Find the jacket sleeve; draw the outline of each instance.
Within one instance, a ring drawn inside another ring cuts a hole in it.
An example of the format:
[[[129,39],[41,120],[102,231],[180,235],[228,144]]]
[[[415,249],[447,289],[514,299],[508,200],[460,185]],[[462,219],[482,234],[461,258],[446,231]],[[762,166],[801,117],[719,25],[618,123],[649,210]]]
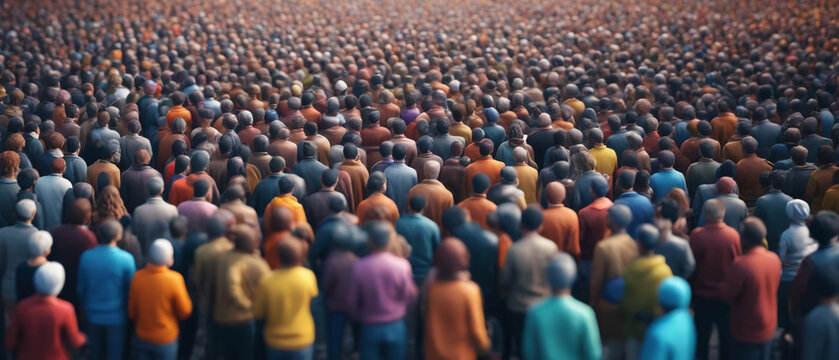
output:
[[[68,304],[66,315],[63,318],[61,329],[62,339],[73,349],[77,349],[86,343],[87,340],[85,335],[79,330],[77,319],[72,307]]]
[[[532,309],[526,314],[522,335],[521,352],[523,360],[536,360],[540,359],[539,352],[539,336],[545,334],[541,334],[536,323],[535,318],[537,316]]]
[[[470,282],[470,290],[468,299],[469,325],[473,338],[474,343],[479,352],[483,352],[489,349],[491,344],[487,333],[482,302],[480,290],[476,284]]]
[[[183,278],[180,274],[176,273],[175,272],[176,292],[174,299],[173,308],[178,319],[183,320],[189,317],[193,309],[193,304],[186,288],[185,282]]]
[[[586,316],[584,339],[583,340],[583,351],[584,359],[593,360],[597,360],[602,358],[602,348],[599,330],[596,318],[594,312],[588,307],[585,312]],[[642,357],[640,359],[646,359],[648,358]]]
[[[740,269],[738,269],[735,263],[728,271],[726,274],[725,282],[722,290],[723,300],[729,303],[735,302],[738,298],[743,287],[744,278],[743,273]]]

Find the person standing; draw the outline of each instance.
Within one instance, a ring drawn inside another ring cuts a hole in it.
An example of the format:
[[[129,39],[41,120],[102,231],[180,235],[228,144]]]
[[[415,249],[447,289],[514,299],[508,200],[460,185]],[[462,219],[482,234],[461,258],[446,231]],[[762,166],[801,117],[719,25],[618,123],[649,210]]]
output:
[[[174,262],[174,250],[171,242],[166,239],[157,239],[150,246],[147,266],[136,273],[131,285],[128,303],[128,312],[129,318],[135,325],[135,335],[133,341],[133,346],[139,359],[175,359],[178,353],[179,321],[185,320],[192,312],[193,306],[183,278],[178,272],[168,269]]]
[[[813,279],[813,285],[818,289],[819,303],[804,319],[803,330],[803,351],[801,359],[806,360],[834,359],[839,357],[839,344],[836,340],[839,333],[839,270],[832,266],[823,266],[816,269]]]
[[[79,262],[78,296],[86,315],[88,326],[86,333],[89,338],[90,358],[96,360],[103,359],[114,360],[123,359],[124,343],[128,327],[127,305],[131,283],[135,272],[135,263],[132,254],[118,248],[118,242],[122,239],[123,231],[122,225],[115,220],[108,220],[98,226],[97,231],[98,246],[83,253]]]
[[[394,233],[392,225],[381,221],[376,221],[368,224],[366,228],[371,253],[355,263],[352,270],[351,284],[346,297],[350,316],[358,321],[361,325],[359,345],[361,359],[372,359],[400,360],[405,358],[407,337],[406,328],[404,319],[408,306],[416,299],[417,291],[408,261],[389,252],[390,243]]]
[[[209,341],[216,347],[209,353],[224,359],[253,359],[256,341],[256,325],[254,319],[253,304],[261,280],[270,270],[269,266],[258,253],[258,241],[253,236],[253,230],[247,225],[239,225],[234,227],[227,233],[234,245],[233,250],[219,255],[216,273],[214,294],[213,314]]]
[[[741,253],[740,236],[736,230],[730,227],[723,222],[726,210],[723,202],[717,198],[706,201],[703,209],[706,222],[704,226],[695,229],[691,234],[689,243],[696,261],[696,269],[690,280],[694,294],[694,308],[697,333],[697,358],[704,360],[709,357],[708,348],[713,326],[717,327],[719,342],[720,359],[728,359],[730,350],[729,317],[729,308],[724,299],[723,288],[725,284],[727,271]]]
[[[744,255],[737,258],[727,272],[723,289],[723,298],[731,305],[730,326],[730,333],[733,340],[732,357],[738,359],[770,359],[772,354],[772,341],[777,325],[777,296],[781,273],[781,262],[777,255],[764,247],[763,242],[766,236],[766,227],[760,219],[751,216],[743,222],[740,235]]]
[[[550,261],[545,271],[553,294],[547,299],[532,306],[525,317],[522,341],[522,360],[562,359],[601,360],[602,352],[600,336],[594,312],[588,305],[571,297],[571,288],[576,279],[576,264],[574,258],[564,253],[558,253]]]
[[[696,342],[696,333],[689,307],[691,298],[691,292],[689,284],[683,279],[675,275],[662,281],[657,290],[658,304],[665,313],[647,326],[639,358],[646,360],[695,360]]]
[[[70,353],[85,344],[87,338],[78,330],[77,319],[72,304],[56,297],[64,285],[65,275],[62,265],[56,262],[49,262],[39,267],[34,276],[34,283],[36,294],[20,302],[17,307],[6,334],[5,343],[7,349],[15,354],[17,359],[45,359],[68,360],[74,357]]]
[[[480,289],[475,283],[468,279],[469,252],[463,242],[455,238],[446,238],[436,252],[437,263],[433,280],[428,285],[424,352],[426,359],[472,359],[489,349],[490,343],[485,324]]]
[[[620,309],[614,304],[609,302],[604,291],[605,285],[613,279],[620,276],[626,267],[638,254],[638,248],[634,241],[626,232],[627,226],[631,223],[633,214],[625,205],[616,204],[608,209],[608,225],[611,235],[596,244],[591,265],[590,288],[590,301],[596,313],[602,340],[606,341],[606,347],[610,353],[606,355],[619,357],[622,349],[621,340],[623,336],[620,321]]]
[[[504,267],[500,270],[499,285],[507,297],[506,305],[507,313],[505,324],[503,358],[510,359],[515,352],[521,354],[523,350],[522,342],[522,334],[526,313],[532,305],[550,296],[551,288],[544,270],[554,255],[558,254],[558,249],[555,243],[539,235],[542,225],[542,212],[536,208],[530,207],[523,211],[521,217],[522,236],[508,250]]]
[[[643,338],[647,322],[654,317],[657,304],[656,292],[661,282],[666,278],[672,276],[672,272],[665,262],[664,256],[655,254],[654,249],[658,245],[660,237],[658,229],[652,225],[644,224],[639,229],[639,233],[636,242],[639,252],[639,256],[628,263],[621,274],[625,287],[620,303],[620,309],[623,316],[626,355],[630,358],[635,358]]]
[[[314,351],[315,326],[310,307],[311,300],[318,295],[317,281],[313,272],[302,266],[303,250],[300,242],[292,240],[279,242],[277,249],[280,267],[265,275],[260,282],[253,304],[254,317],[264,321],[264,340],[267,346],[267,358],[272,360],[293,359],[312,359]]]

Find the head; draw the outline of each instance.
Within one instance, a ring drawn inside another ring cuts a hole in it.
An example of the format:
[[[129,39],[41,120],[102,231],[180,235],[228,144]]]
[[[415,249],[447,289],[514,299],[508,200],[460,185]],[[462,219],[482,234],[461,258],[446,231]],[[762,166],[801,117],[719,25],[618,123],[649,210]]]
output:
[[[152,265],[170,267],[174,262],[174,250],[171,242],[166,239],[157,239],[149,246],[149,261]]]
[[[767,231],[763,221],[756,217],[751,216],[748,217],[742,222],[740,232],[740,237],[742,248],[746,251],[757,246],[762,246]]]
[[[823,249],[834,243],[839,232],[839,215],[832,211],[822,210],[817,213],[810,221],[808,225],[811,237],[818,242],[819,248]]]
[[[122,224],[116,220],[110,219],[99,225],[96,232],[97,242],[102,245],[115,246],[118,241],[122,239],[123,229]]]
[[[40,257],[45,257],[48,255],[53,244],[53,237],[49,232],[41,230],[34,233],[28,238],[27,243],[27,254],[30,259]]]
[[[414,213],[421,213],[425,207],[426,205],[426,200],[424,196],[420,195],[416,195],[410,199],[409,202],[409,207],[411,212]]]
[[[667,312],[678,309],[687,309],[690,304],[691,296],[691,289],[686,280],[676,276],[672,276],[663,280],[658,287],[658,301],[663,310]]]
[[[228,238],[233,242],[235,251],[250,254],[254,254],[258,247],[258,240],[253,236],[254,230],[248,225],[234,225],[228,232]]]
[[[627,206],[619,204],[615,204],[610,207],[608,211],[608,223],[609,227],[613,234],[623,233],[629,225],[632,220],[632,215],[631,211]]]
[[[389,222],[381,221],[375,221],[365,226],[365,230],[367,234],[369,247],[375,252],[386,251],[386,250],[390,243],[391,238],[393,234],[393,227]]]
[[[712,199],[707,201],[706,201],[703,207],[703,213],[708,224],[718,223],[722,222],[725,215],[725,205],[723,201],[719,199]]]
[[[57,262],[48,262],[38,267],[33,277],[33,281],[36,293],[43,296],[57,296],[63,288],[65,280],[65,271],[62,265]]]
[[[459,274],[468,270],[470,255],[468,250],[462,241],[456,238],[448,237],[440,244],[435,253],[435,266],[438,271],[437,275],[437,279],[441,281],[455,280]]]
[[[639,228],[637,237],[636,242],[638,246],[639,251],[642,255],[646,255],[651,254],[655,247],[658,245],[660,237],[659,229],[654,226],[650,224],[642,224]]]
[[[521,226],[523,233],[537,232],[541,229],[543,218],[541,209],[531,206],[524,210],[521,214]]]
[[[570,294],[570,290],[576,280],[577,270],[575,261],[571,256],[564,252],[560,252],[551,259],[546,270],[549,283],[554,294],[561,294],[565,295]]]

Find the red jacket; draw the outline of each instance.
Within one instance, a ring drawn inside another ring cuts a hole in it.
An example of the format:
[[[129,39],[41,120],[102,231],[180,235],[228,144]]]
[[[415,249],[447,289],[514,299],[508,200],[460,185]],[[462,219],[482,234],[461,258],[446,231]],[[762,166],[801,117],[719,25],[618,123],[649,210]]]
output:
[[[781,269],[781,262],[779,257],[762,246],[757,246],[736,259],[729,269],[725,280],[724,293],[725,300],[731,304],[730,321],[731,336],[735,341],[751,344],[765,343],[771,339],[777,326],[777,293],[780,281]]]

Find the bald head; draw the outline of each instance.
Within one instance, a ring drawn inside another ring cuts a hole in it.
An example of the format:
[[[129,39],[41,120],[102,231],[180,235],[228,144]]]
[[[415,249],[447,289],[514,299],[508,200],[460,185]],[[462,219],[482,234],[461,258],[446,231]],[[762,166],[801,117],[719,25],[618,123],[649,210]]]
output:
[[[558,182],[554,181],[549,183],[545,189],[546,198],[549,205],[554,206],[562,204],[566,196],[566,191],[565,186]]]

